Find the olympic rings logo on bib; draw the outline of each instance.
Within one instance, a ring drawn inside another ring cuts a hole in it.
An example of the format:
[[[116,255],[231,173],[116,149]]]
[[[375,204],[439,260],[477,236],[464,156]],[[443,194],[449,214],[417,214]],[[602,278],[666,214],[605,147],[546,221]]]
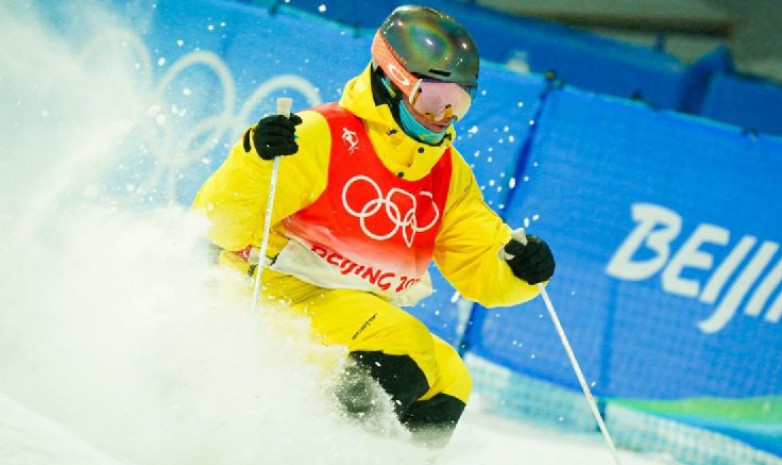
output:
[[[342,202],[345,209],[350,215],[358,218],[362,230],[368,237],[381,241],[390,239],[400,231],[406,245],[411,248],[416,234],[431,229],[439,220],[440,212],[430,191],[420,191],[417,196],[398,188],[393,188],[384,195],[378,184],[372,179],[363,175],[358,175],[347,181],[342,192]],[[421,216],[425,217],[424,224],[419,226],[419,221]],[[419,199],[425,201],[423,205],[419,205]]]

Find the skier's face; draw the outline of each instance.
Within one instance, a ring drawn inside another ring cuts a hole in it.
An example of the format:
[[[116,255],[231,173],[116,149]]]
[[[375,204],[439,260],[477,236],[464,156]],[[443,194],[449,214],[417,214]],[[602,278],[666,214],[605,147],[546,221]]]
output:
[[[379,29],[373,41],[372,48],[373,63],[381,68],[385,76],[403,95],[402,101],[418,122],[433,131],[441,132],[435,128],[445,129],[452,121],[462,119],[469,109],[477,89],[477,85],[464,85],[459,83],[443,81],[429,77],[414,74],[402,65]]]
[[[470,107],[477,88],[473,86],[465,86],[455,83],[423,78],[419,78],[415,82],[411,91],[406,94],[413,108],[420,114],[434,121],[462,119]]]
[[[449,118],[443,118],[439,121],[434,121],[417,111],[409,102],[407,98],[399,99],[405,106],[417,122],[421,124],[429,130],[437,133],[445,131],[451,123],[456,118],[453,116]]]

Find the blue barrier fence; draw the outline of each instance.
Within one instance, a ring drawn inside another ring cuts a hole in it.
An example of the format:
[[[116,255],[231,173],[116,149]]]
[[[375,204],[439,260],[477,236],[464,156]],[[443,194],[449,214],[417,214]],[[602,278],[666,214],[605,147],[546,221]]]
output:
[[[752,131],[771,134],[782,135],[782,112],[778,110],[782,107],[782,86],[775,85],[761,80],[724,73],[717,73],[712,76],[709,82],[700,112],[703,116],[742,127]]]
[[[597,395],[616,400],[638,399],[660,401],[646,409],[690,424],[729,433],[758,447],[782,455],[778,410],[782,384],[782,368],[777,361],[782,353],[778,324],[782,315],[782,255],[778,250],[782,220],[782,208],[772,200],[780,198],[782,188],[775,180],[782,171],[782,147],[779,140],[742,135],[737,129],[569,89],[555,92],[548,98],[533,141],[526,171],[530,188],[514,193],[505,212],[507,220],[539,214],[540,220],[530,230],[548,239],[558,258],[558,272],[549,289],[582,366]],[[518,308],[478,311],[476,323],[469,327],[470,351],[533,377],[578,389],[572,371],[539,301]],[[770,413],[763,421],[751,413],[760,398]],[[684,403],[695,398],[709,406],[695,411]]]
[[[782,310],[781,207],[782,139],[743,132],[740,128],[652,108],[644,104],[555,85],[537,74],[518,74],[488,63],[483,67],[480,93],[468,117],[458,125],[457,146],[473,167],[486,199],[512,226],[528,226],[531,233],[547,238],[558,258],[558,271],[549,288],[572,343],[595,392],[603,398],[722,433],[782,457],[782,344],[779,333]],[[176,200],[187,205],[202,182],[222,162],[229,146],[261,115],[272,112],[276,96],[294,96],[296,110],[338,98],[344,83],[369,63],[369,35],[282,8],[277,11],[229,0],[157,1],[154,8],[117,0],[114,4],[140,32],[121,31],[124,44],[136,43],[137,67],[149,77],[158,101],[148,112],[161,136],[143,144],[143,151],[131,148],[125,176],[159,194],[157,201]],[[411,311],[452,344],[465,340],[471,352],[518,372],[574,390],[579,388],[540,301],[515,308],[492,310],[476,307],[466,323],[468,306],[433,268],[436,294]],[[713,80],[705,111],[717,111],[721,87],[735,84]]]

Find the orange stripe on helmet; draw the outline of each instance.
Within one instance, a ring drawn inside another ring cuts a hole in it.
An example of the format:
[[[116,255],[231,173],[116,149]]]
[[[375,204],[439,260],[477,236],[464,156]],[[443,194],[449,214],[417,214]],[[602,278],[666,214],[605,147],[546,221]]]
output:
[[[384,71],[386,75],[405,95],[409,95],[415,84],[420,79],[411,73],[402,65],[400,57],[399,58],[379,31],[374,36],[371,49],[371,53],[378,66]]]

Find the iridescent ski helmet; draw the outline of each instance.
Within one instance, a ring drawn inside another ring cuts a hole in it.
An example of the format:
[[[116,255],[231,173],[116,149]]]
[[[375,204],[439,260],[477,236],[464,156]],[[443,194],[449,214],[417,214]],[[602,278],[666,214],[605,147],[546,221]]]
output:
[[[393,69],[388,69],[388,60],[383,56],[385,49],[389,50],[405,71],[417,77],[457,83],[467,87],[476,87],[479,69],[479,55],[476,44],[464,26],[450,16],[429,7],[406,5],[397,8],[384,20],[377,32],[372,47],[373,64],[382,68],[384,72],[400,89],[405,90],[404,81],[404,76]]]

